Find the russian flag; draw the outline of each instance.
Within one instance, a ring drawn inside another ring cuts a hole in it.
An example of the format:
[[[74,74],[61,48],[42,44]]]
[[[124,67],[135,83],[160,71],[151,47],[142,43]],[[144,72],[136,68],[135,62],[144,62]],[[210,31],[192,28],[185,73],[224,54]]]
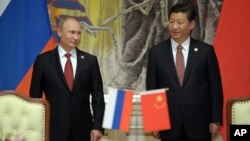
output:
[[[46,50],[53,48],[55,42],[53,38],[49,20],[47,5],[46,0],[0,0],[0,28],[1,26],[0,35],[1,50],[0,53],[0,90],[16,90],[27,95],[28,95],[31,77],[31,71],[32,65],[37,55]]]
[[[133,102],[132,104],[133,97],[133,93],[132,91],[124,90],[113,88],[108,88],[108,101],[106,105],[104,116],[103,124],[103,128],[120,130],[123,131],[128,131],[129,129],[130,120],[132,108]]]

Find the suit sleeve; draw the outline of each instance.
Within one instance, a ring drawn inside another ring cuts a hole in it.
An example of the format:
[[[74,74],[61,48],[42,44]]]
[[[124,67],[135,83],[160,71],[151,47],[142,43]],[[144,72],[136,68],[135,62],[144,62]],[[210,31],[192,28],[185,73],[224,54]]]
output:
[[[212,50],[211,48],[208,59],[208,66],[209,80],[209,84],[211,96],[211,103],[212,109],[211,114],[212,112],[211,122],[214,123],[221,123],[222,125],[222,120],[223,98],[223,94],[221,78],[219,66],[215,52],[212,46]]]
[[[146,89],[148,90],[157,89],[158,85],[157,84],[158,80],[157,79],[157,72],[156,68],[157,69],[155,57],[155,52],[153,52],[152,47],[149,52],[148,61],[147,67],[146,82]]]
[[[95,58],[93,67],[92,78],[92,85],[91,83],[92,89],[91,87],[92,93],[92,104],[93,114],[94,120],[93,129],[97,129],[98,130],[103,131],[102,127],[102,123],[104,114],[105,105],[104,101],[103,84],[101,75],[100,70],[98,63],[98,61],[96,57]]]
[[[33,70],[31,83],[30,90],[30,97],[35,98],[41,98],[42,96],[42,72],[43,72],[41,60],[40,61],[39,57],[37,57],[33,66]]]

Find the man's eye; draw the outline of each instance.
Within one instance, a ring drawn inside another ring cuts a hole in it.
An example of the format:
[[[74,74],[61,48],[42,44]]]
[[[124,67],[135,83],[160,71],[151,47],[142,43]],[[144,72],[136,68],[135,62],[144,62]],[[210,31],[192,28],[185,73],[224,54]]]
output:
[[[178,20],[178,24],[180,24],[180,25],[184,23],[185,22],[179,21]]]

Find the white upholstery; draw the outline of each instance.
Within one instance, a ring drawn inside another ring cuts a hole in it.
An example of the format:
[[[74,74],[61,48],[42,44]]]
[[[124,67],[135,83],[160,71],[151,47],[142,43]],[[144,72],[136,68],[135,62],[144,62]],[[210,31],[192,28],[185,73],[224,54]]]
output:
[[[231,112],[232,112],[231,116],[232,120],[231,119],[231,124],[236,125],[245,124],[246,126],[246,124],[250,125],[250,99],[246,101],[235,101],[232,105]]]
[[[228,131],[227,133],[229,141],[230,139],[230,125],[250,125],[250,96],[246,96],[248,97],[235,98],[231,99],[227,102],[227,117],[228,125],[227,127]]]
[[[43,100],[33,99],[12,91],[4,91],[0,92],[0,131],[2,128],[2,132],[6,134],[9,133],[17,134],[21,135],[25,137],[25,141],[48,141],[48,137],[45,135],[49,133],[45,131],[48,130],[48,125],[46,125],[46,121],[48,124],[48,119],[46,112],[46,110],[48,114],[48,103],[44,102],[46,100]]]

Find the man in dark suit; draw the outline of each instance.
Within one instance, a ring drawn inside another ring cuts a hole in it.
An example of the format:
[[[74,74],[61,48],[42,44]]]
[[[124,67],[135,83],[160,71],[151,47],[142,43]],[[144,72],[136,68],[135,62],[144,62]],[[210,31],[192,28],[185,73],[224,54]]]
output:
[[[41,98],[43,93],[50,104],[51,109],[50,132],[50,141],[98,141],[102,135],[103,130],[102,127],[102,123],[105,105],[104,102],[103,85],[98,62],[96,57],[80,50],[76,48],[80,40],[81,34],[81,29],[80,24],[75,18],[66,18],[59,27],[58,34],[60,38],[59,45],[54,49],[38,56],[34,64],[30,92],[30,96],[34,98]],[[92,106],[92,110],[91,112],[90,100],[91,95]],[[93,111],[93,117],[91,113]]]
[[[211,141],[211,138],[218,134],[222,121],[223,94],[219,67],[215,52],[212,46],[200,41],[194,39],[190,37],[190,33],[195,25],[195,17],[196,13],[194,7],[187,3],[181,3],[171,7],[169,14],[169,23],[168,28],[171,38],[151,48],[149,52],[146,84],[147,90],[162,88],[169,88],[167,94],[170,114],[171,130],[159,131],[152,132],[153,136],[164,141]]]

